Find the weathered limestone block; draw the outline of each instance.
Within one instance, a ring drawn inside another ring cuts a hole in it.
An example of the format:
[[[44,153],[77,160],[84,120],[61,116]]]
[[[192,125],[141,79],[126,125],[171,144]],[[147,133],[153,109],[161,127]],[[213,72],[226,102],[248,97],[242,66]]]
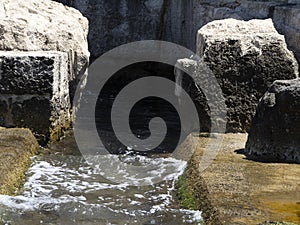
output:
[[[210,69],[203,60],[195,59],[186,59],[188,58],[178,60],[175,69],[175,79],[178,87],[182,87],[191,97],[195,105],[198,112],[199,119],[200,125],[200,130],[203,132],[211,132],[215,133],[222,132],[226,129],[226,118],[227,108],[225,104],[225,99],[222,94],[222,90],[216,86],[219,82],[214,78],[212,78],[213,74]],[[175,93],[179,99],[179,104],[184,108],[189,107],[184,100],[182,102],[181,96],[182,94],[180,89],[175,88]],[[194,121],[190,121],[191,132],[196,127],[193,127]]]
[[[300,163],[300,79],[296,79],[294,80],[281,80],[275,81],[263,97],[260,102],[256,110],[256,113],[252,123],[245,150],[251,155],[265,156],[270,160],[295,162]]]
[[[25,173],[30,163],[30,157],[37,151],[39,147],[38,143],[33,135],[29,129],[25,129],[15,128],[10,129],[0,128],[0,185],[0,194],[16,194],[22,183],[22,181],[25,177]]]
[[[72,93],[77,80],[86,72],[89,56],[87,41],[88,25],[88,20],[79,13],[76,9],[70,8],[56,2],[48,0],[33,0],[29,1],[15,0],[2,0],[0,3],[0,50],[7,51],[15,50],[22,51],[59,51],[68,53],[69,59],[69,77]]]
[[[48,140],[53,141],[59,138],[61,131],[69,127],[71,119],[70,114],[70,106],[68,70],[68,58],[67,53],[59,52],[9,52],[0,52],[0,125],[7,127],[26,127],[31,129],[42,144],[46,143]]]
[[[245,132],[249,131],[250,123],[255,112],[256,105],[268,88],[275,80],[282,79],[295,79],[298,75],[298,64],[292,53],[288,50],[285,41],[284,36],[278,34],[274,27],[271,19],[263,20],[259,20],[241,21],[233,19],[226,19],[209,23],[203,27],[198,31],[197,44],[197,53],[211,70],[217,79],[220,85],[224,95],[228,109],[227,117],[228,117],[227,132]]]

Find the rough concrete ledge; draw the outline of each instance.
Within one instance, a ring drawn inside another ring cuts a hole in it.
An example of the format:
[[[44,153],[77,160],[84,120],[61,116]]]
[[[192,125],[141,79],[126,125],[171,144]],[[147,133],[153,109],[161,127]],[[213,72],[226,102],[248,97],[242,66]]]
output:
[[[265,163],[259,162],[259,158],[250,160],[243,154],[243,150],[247,138],[247,134],[226,134],[221,148],[217,157],[209,167],[204,171],[199,173],[198,168],[200,159],[204,151],[205,146],[209,139],[208,137],[190,137],[190,139],[197,138],[199,142],[196,152],[188,164],[187,171],[187,182],[193,190],[196,199],[206,223],[215,225],[222,224],[239,224],[241,225],[262,224],[266,221],[284,221],[296,224],[300,224],[300,219],[299,215],[300,211],[300,164],[287,164]],[[268,224],[286,224],[284,223],[265,223]],[[192,142],[196,140],[188,140]]]
[[[35,138],[29,129],[23,129],[17,128],[9,129],[1,128],[0,126],[0,194],[5,194],[12,195],[17,193],[24,180],[26,171],[30,163],[30,157],[38,150],[39,146]]]

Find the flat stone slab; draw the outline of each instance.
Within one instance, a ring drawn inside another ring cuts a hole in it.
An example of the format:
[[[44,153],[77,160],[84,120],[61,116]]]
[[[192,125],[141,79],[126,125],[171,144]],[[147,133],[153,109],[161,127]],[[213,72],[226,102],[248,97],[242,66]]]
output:
[[[52,51],[48,52],[40,51],[27,52],[7,51],[0,51],[0,126],[9,127],[23,127],[30,128],[34,133],[41,143],[45,143],[49,141],[58,139],[62,130],[69,127],[71,118],[70,113],[69,77],[68,66],[68,57],[67,53]]]
[[[201,211],[203,211],[202,215],[208,224],[243,224],[248,225],[264,223],[266,221],[284,221],[296,224],[300,223],[299,211],[300,211],[300,164],[268,163],[258,162],[259,158],[250,160],[242,153],[247,139],[247,134],[226,134],[222,145],[216,158],[208,168],[200,173],[198,170],[200,160],[209,139],[208,137],[192,137],[184,144],[191,142],[198,141],[197,149],[189,163],[187,169],[187,179],[193,190]]]
[[[25,176],[25,172],[30,164],[30,157],[37,151],[39,147],[38,143],[33,135],[29,129],[23,129],[17,128],[9,129],[1,128],[0,126],[0,194],[15,194],[19,189]]]

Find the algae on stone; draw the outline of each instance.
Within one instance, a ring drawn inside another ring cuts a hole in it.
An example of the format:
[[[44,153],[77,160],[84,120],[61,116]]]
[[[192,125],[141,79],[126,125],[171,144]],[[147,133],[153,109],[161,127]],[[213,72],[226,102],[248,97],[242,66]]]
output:
[[[176,196],[179,203],[182,208],[192,210],[196,210],[198,209],[193,195],[192,191],[187,182],[185,173],[178,178],[178,179],[176,183]]]
[[[39,147],[37,141],[29,129],[14,128],[12,129],[0,129],[0,194],[12,195],[17,194],[25,180],[25,174],[30,164],[30,157],[34,155],[37,151]]]

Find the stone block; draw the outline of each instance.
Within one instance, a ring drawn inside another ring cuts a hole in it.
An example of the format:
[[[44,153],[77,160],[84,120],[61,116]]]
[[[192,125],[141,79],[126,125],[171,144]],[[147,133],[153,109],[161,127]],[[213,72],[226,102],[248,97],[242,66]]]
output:
[[[246,150],[249,155],[256,155],[269,160],[288,162],[295,162],[300,163],[300,79],[293,80],[277,80],[268,90],[261,100],[256,110],[256,113],[252,123],[246,146]]]
[[[298,65],[293,53],[288,50],[283,35],[278,34],[273,24],[271,19],[263,20],[259,20],[241,21],[233,19],[226,19],[212,22],[201,28],[198,33],[198,41],[197,52],[212,71],[218,80],[224,95],[228,109],[228,117],[227,132],[248,132],[249,130],[251,121],[254,115],[256,106],[259,100],[274,81],[280,79],[295,79],[298,75]]]
[[[198,31],[197,50],[198,54],[216,77],[225,97],[228,110],[227,115],[227,132],[249,132],[251,121],[255,113],[255,109],[260,99],[275,80],[282,79],[295,79],[298,75],[298,65],[293,53],[288,50],[283,36],[277,33],[271,20],[259,20],[241,21],[233,19],[226,19],[212,22],[207,24]],[[196,90],[202,87],[188,87],[192,96],[201,112],[209,115],[210,111],[206,110],[207,106],[203,100],[203,94]],[[209,125],[209,122],[201,121],[204,126]],[[205,115],[201,115],[202,119],[209,117]],[[208,130],[207,127],[204,131]]]
[[[71,118],[70,113],[69,79],[68,66],[68,57],[66,53],[60,52],[0,52],[0,122],[1,126],[12,127],[26,127],[31,129],[38,139],[40,143],[44,144],[49,141],[53,141],[59,138],[63,130],[69,127]]]
[[[15,0],[2,0],[0,3],[0,50],[7,51],[58,51],[70,53],[69,62],[76,66],[74,67],[75,78],[81,77],[85,73],[89,58],[89,54],[87,41],[88,27],[88,21],[80,12],[73,8],[65,6],[56,2],[47,0],[33,0],[29,1]]]

